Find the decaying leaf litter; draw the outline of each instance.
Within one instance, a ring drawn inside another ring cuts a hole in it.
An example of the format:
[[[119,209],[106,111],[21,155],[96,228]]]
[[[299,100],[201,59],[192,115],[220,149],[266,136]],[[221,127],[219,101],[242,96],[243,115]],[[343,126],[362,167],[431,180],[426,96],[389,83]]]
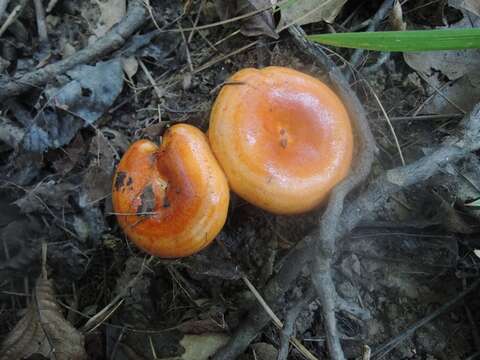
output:
[[[305,33],[398,29],[403,23],[407,29],[477,26],[479,17],[475,1],[409,2],[377,1],[361,6],[352,1],[329,1],[328,7],[309,0],[297,0],[297,7],[281,1],[272,15],[270,1],[124,1],[120,0],[75,2],[63,0],[31,3],[7,1],[3,19],[13,16],[1,39],[1,91],[0,144],[1,155],[0,278],[1,356],[16,358],[36,352],[50,358],[62,358],[61,347],[68,343],[73,352],[65,358],[204,358],[229,359],[366,358],[381,359],[465,359],[480,354],[478,298],[478,201],[480,197],[478,139],[480,117],[478,87],[480,61],[476,51],[405,54],[326,49],[305,41]],[[289,66],[327,80],[356,114],[358,153],[350,179],[338,188],[325,208],[296,217],[272,216],[234,197],[227,223],[214,245],[190,258],[168,261],[145,256],[129,243],[119,229],[111,208],[110,191],[114,167],[131,142],[144,137],[157,141],[168,125],[183,121],[206,130],[212,100],[230,75],[241,67]],[[59,336],[50,329],[51,324],[70,329]],[[42,243],[46,244],[46,266],[42,272]],[[275,316],[285,325],[284,331],[273,325]],[[40,30],[46,24],[48,43]],[[408,165],[402,168],[399,149]],[[14,347],[12,341],[32,346]]]

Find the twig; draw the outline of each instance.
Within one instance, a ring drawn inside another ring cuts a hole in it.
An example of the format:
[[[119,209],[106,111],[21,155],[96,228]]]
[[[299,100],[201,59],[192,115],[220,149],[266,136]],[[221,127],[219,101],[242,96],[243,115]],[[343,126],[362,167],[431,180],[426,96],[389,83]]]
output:
[[[187,62],[190,72],[191,73],[195,72],[194,71],[189,48],[189,42],[188,42],[184,32],[182,30],[181,24],[182,23],[178,22],[178,27],[180,31],[182,39],[184,43],[186,56]]]
[[[265,300],[248,279],[245,275],[241,275],[242,279],[245,283],[249,289],[254,295],[257,300],[271,319],[272,319],[275,325],[278,329],[282,329],[284,325],[282,322],[272,310]],[[315,356],[306,348],[303,345],[299,340],[293,337],[289,337],[288,341],[289,340],[292,344],[306,359],[311,360],[317,360],[319,359]]]
[[[393,6],[395,0],[385,0],[380,7],[372,19],[371,23],[369,25],[366,30],[368,32],[374,31],[378,25],[386,16],[390,10]],[[360,62],[362,56],[364,51],[363,49],[356,49],[353,53],[350,60],[351,65],[353,68],[357,67]],[[346,76],[347,80],[350,80],[352,72],[347,72],[345,76]]]
[[[159,88],[150,72],[141,59],[137,59],[137,60],[139,64],[146,76],[149,81],[154,89],[155,92],[160,102],[162,99],[163,95],[164,95],[162,90]]]
[[[12,23],[17,19],[20,14],[22,9],[23,9],[23,5],[21,4],[20,4],[16,6],[8,16],[4,23],[3,24],[0,28],[0,37],[1,37]]]
[[[408,116],[390,117],[390,120],[395,122],[396,121],[408,121],[429,120],[434,120],[455,119],[459,119],[463,118],[463,114],[452,113],[450,114],[436,114],[426,115]]]
[[[35,11],[36,17],[37,28],[39,39],[39,41],[41,45],[45,46],[47,45],[49,41],[48,36],[47,25],[45,17],[45,11],[44,9],[42,0],[34,0]]]
[[[122,327],[121,331],[114,344],[113,349],[110,356],[110,360],[114,360],[116,356],[116,354],[118,350],[119,345],[126,331],[126,326]]]
[[[276,360],[287,360],[288,356],[289,344],[290,340],[294,335],[295,327],[295,323],[301,311],[311,302],[315,299],[315,294],[313,290],[309,289],[290,309],[286,314],[284,324],[281,335],[281,343],[279,352]]]
[[[374,90],[371,86],[369,86],[370,90],[378,104],[384,116],[389,128],[392,135],[399,154],[400,159],[403,166],[406,164],[405,161],[396,132],[388,115],[379,98]]]
[[[195,27],[197,26],[201,15],[205,4],[206,0],[201,0],[198,11],[197,15],[193,23],[193,27]],[[195,30],[192,30],[189,35],[188,38],[187,43],[188,45],[191,41],[195,32]],[[182,33],[183,35],[183,32]]]
[[[464,115],[466,114],[466,111],[461,108],[461,107],[454,102],[447,96],[438,88],[429,81],[421,72],[417,72],[417,75],[423,80],[431,87],[432,87],[434,91],[450,104],[454,107],[460,112]]]
[[[146,22],[146,9],[140,1],[136,0],[130,0],[126,16],[106,34],[91,45],[79,51],[65,59],[28,73],[22,76],[4,80],[0,80],[0,100],[23,93],[35,87],[39,87],[50,80],[80,64],[88,63],[113,51],[119,49],[136,30]]]
[[[50,0],[47,6],[46,11],[48,13],[50,13],[53,9],[57,3],[59,1],[57,0]]]
[[[362,360],[370,360],[371,358],[371,349],[368,345],[364,345],[363,350]]]
[[[400,335],[391,340],[377,348],[372,354],[376,359],[382,359],[391,351],[407,338],[414,334],[416,330],[432,321],[439,316],[447,311],[451,307],[471,292],[477,288],[480,284],[480,278],[475,281],[466,289],[461,292],[456,296],[452,299],[447,302],[440,307],[429,315],[412,325],[407,329]]]

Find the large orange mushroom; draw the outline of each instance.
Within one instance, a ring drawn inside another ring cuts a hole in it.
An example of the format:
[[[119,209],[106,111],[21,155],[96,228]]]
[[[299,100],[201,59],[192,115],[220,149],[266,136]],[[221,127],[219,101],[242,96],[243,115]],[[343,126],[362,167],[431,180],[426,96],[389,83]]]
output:
[[[228,211],[229,191],[227,180],[210,149],[207,137],[198,129],[190,125],[178,124],[168,129],[160,146],[148,140],[140,140],[131,145],[120,161],[114,178],[112,196],[114,210],[121,226],[127,235],[138,247],[151,254],[166,258],[173,258],[191,255],[207,246],[215,237],[224,225]]]
[[[295,70],[281,67],[268,67],[260,70],[248,68],[235,73],[221,90],[215,101],[210,117],[209,138],[212,149],[227,177],[233,191],[254,205],[278,214],[293,214],[307,211],[319,205],[326,197],[332,188],[346,176],[350,168],[353,149],[353,137],[351,124],[347,110],[337,95],[326,85],[317,79]]]

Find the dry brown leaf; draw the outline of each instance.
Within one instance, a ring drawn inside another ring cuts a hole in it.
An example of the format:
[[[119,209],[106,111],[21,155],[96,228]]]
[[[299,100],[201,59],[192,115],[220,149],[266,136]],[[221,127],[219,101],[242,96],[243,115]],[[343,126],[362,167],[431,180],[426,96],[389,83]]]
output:
[[[455,80],[460,78],[466,74],[474,74],[480,72],[480,50],[470,49],[468,50],[434,51],[430,52],[412,52],[404,53],[404,59],[410,67],[429,76],[434,74],[439,71],[451,80]],[[480,26],[480,18],[472,19],[464,15],[464,18],[456,23],[448,27],[437,27],[437,29],[465,29]]]
[[[413,69],[423,74],[430,84],[441,90],[441,95],[431,87],[428,87],[429,94],[433,94],[432,98],[423,108],[421,113],[431,113],[458,112],[457,106],[452,106],[450,102],[452,102],[465,111],[469,112],[477,102],[480,95],[480,50],[472,49],[464,50],[425,52],[416,53],[412,52],[403,54],[406,63]],[[480,26],[480,18],[464,17],[462,20],[448,27],[454,29],[477,27]],[[443,87],[444,81],[441,74],[445,75],[448,79],[452,81],[448,86]],[[445,100],[447,97],[449,101]]]
[[[84,336],[78,331],[68,322],[64,318],[61,313],[61,310],[55,300],[52,282],[49,279],[39,278],[36,284],[32,301],[25,314],[22,318],[10,332],[0,348],[0,360],[22,359],[27,358],[35,354],[40,354],[48,358],[52,358],[58,360],[82,360],[88,358],[84,348]]]
[[[227,20],[233,17],[253,12],[262,9],[267,9],[272,6],[271,0],[238,0],[232,1],[216,0],[215,4],[218,15],[223,20]],[[246,36],[254,36],[265,35],[277,39],[278,35],[275,30],[273,16],[271,10],[266,10],[242,20],[240,28],[241,33]]]
[[[326,0],[322,1],[316,0],[293,0],[287,2],[281,6],[281,19],[278,28],[282,29],[292,24],[301,25],[323,21],[329,23],[333,22],[346,2],[346,0]]]
[[[185,349],[185,353],[178,357],[170,358],[164,360],[207,360],[211,356],[219,349],[226,344],[230,337],[222,334],[204,334],[202,335],[186,335],[180,342],[181,346]]]

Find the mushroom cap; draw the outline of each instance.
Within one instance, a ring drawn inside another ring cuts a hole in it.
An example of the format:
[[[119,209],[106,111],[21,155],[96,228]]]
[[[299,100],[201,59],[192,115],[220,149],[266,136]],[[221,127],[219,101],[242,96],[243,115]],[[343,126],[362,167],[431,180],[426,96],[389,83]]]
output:
[[[295,70],[281,67],[267,67],[259,70],[251,68],[240,70],[229,79],[233,83],[223,86],[212,108],[208,134],[211,147],[226,175],[233,191],[252,204],[276,214],[292,214],[305,212],[319,205],[326,197],[332,188],[346,176],[351,164],[353,148],[353,134],[348,112],[338,96],[327,86],[317,79]]]
[[[173,258],[191,255],[207,246],[220,231],[226,221],[229,199],[229,191],[227,179],[210,149],[207,137],[198,129],[190,125],[180,124],[167,129],[160,147],[148,140],[141,140],[132,144],[120,161],[114,178],[112,196],[114,209],[120,225],[129,238],[140,248],[153,255],[166,258]]]

